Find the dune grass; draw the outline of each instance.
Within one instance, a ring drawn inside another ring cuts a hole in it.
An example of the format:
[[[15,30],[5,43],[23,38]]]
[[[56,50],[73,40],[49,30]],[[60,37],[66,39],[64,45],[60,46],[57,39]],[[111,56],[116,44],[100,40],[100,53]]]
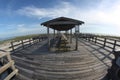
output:
[[[46,34],[31,34],[31,35],[19,36],[18,36],[14,38],[9,39],[1,41],[0,40],[0,44],[5,44],[3,43],[14,41],[18,41],[27,39],[38,36],[44,36]]]
[[[22,40],[27,39],[38,36],[43,36],[47,34],[30,34],[32,35],[19,36],[14,38],[1,41],[0,40],[0,44],[2,44],[8,42],[14,41],[18,41]],[[96,36],[106,37],[107,38],[112,38],[119,39],[120,41],[120,37],[116,36],[106,35],[100,35],[96,34]],[[95,35],[94,33],[93,35]]]
[[[20,36],[10,39],[13,41],[18,41],[28,39],[39,36],[43,36],[47,34],[32,34],[30,35]]]

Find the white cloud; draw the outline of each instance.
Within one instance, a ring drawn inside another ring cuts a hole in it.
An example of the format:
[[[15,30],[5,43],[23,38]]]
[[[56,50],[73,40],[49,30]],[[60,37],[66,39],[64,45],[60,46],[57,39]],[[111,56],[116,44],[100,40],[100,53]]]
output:
[[[44,32],[45,28],[45,27],[40,28],[42,27],[38,24],[28,24],[30,25],[26,24],[18,24],[17,26],[16,24],[16,29],[15,33],[19,33],[17,34],[22,33],[27,33],[25,34],[30,33],[32,34],[33,33],[44,33],[45,31]]]
[[[113,29],[119,32],[117,33],[120,34],[120,32],[117,30],[120,30],[120,7],[119,3],[120,5],[120,0],[101,0],[101,1],[98,5],[93,7],[94,8],[86,9],[82,9],[74,4],[69,2],[62,2],[54,7],[50,8],[39,8],[34,6],[30,6],[24,7],[16,11],[19,13],[23,15],[31,17],[35,17],[39,19],[46,17],[50,17],[52,18],[57,17],[64,16],[77,19],[85,21],[86,25],[85,27],[88,28],[86,27],[91,27],[93,24],[93,26],[97,25],[95,26],[101,25],[101,29],[104,29],[105,26],[112,26],[112,28],[108,28],[111,33]]]
[[[38,19],[40,19],[46,17],[50,17],[52,18],[57,17],[64,16],[81,20],[85,21],[85,26],[84,24],[81,31],[86,32],[95,32],[110,33],[108,32],[112,33],[112,32],[116,34],[120,34],[120,16],[120,0],[101,0],[101,1],[98,5],[93,7],[94,8],[86,9],[82,9],[74,4],[75,3],[66,2],[62,2],[59,4],[55,4],[57,5],[51,8],[40,8],[33,6],[27,6],[17,10],[16,12],[22,15],[24,15],[30,17],[34,17]],[[41,27],[38,22],[38,24],[13,24],[7,25],[7,28],[9,32],[2,34],[2,36],[6,35],[21,35],[25,34],[40,33],[46,33],[46,29],[45,27]],[[5,24],[0,24],[1,26]]]
[[[101,3],[97,6],[96,7],[89,10],[82,9],[77,6],[73,5],[72,3],[66,2],[62,2],[58,5],[54,6],[56,7],[50,8],[39,8],[32,6],[32,7],[30,6],[19,9],[17,12],[23,15],[39,18],[48,17],[52,17],[52,18],[54,17],[65,16],[74,18],[84,20],[85,22],[94,24],[98,23],[105,24],[120,25],[119,21],[120,19],[120,14],[119,16],[120,12],[120,1],[118,0],[112,4],[111,1],[113,0],[101,0]]]
[[[35,17],[39,18],[44,17],[52,17],[65,16],[69,15],[69,11],[70,13],[72,8],[75,8],[73,7],[67,2],[61,2],[61,4],[56,6],[53,8],[46,8],[48,9],[44,8],[39,8],[32,6],[24,7],[18,10],[17,9],[17,13],[19,13],[23,15],[25,15],[31,17]]]

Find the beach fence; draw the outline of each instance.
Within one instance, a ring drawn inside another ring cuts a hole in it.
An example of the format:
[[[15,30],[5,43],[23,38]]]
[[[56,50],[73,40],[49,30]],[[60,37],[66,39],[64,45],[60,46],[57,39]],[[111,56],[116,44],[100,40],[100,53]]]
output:
[[[97,35],[89,34],[79,34],[79,38],[83,39],[90,42],[95,42],[93,43],[98,44],[104,48],[107,48],[112,51],[116,51],[120,50],[120,40],[116,38],[106,37]]]
[[[0,80],[9,80],[13,77],[18,73],[18,69],[16,69],[14,65],[14,61],[12,60],[9,52],[0,52]]]
[[[111,52],[112,51],[120,50],[120,40],[115,38],[101,36],[92,34],[81,33],[78,35],[79,39],[82,39],[87,41],[92,42],[101,46],[104,48],[108,48]],[[23,40],[16,41],[12,41],[11,44],[11,45],[12,46],[8,47],[12,49],[12,52],[14,52],[18,51],[22,49],[24,49],[33,45],[34,44],[35,44],[44,40],[47,39],[47,36],[38,36],[40,37],[35,37]],[[74,35],[73,36],[74,38]]]
[[[35,37],[27,39],[16,41],[11,41],[11,46],[8,48],[12,48],[12,51],[10,52],[14,52],[13,53],[18,51],[22,49],[24,49],[33,45],[34,44],[35,44],[44,40],[48,38],[46,36],[38,37],[40,36],[36,37]]]

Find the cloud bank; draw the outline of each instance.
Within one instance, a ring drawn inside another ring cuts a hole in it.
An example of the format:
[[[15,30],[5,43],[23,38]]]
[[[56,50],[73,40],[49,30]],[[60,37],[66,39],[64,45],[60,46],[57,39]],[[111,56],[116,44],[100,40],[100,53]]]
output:
[[[17,24],[3,25],[6,26],[6,32],[7,30],[6,34],[4,30],[3,30],[0,35],[0,36],[4,38],[9,37],[19,36],[23,35],[36,34],[40,33],[38,34],[42,33],[46,33],[47,31],[46,32],[46,27],[45,27],[40,28],[42,27],[38,24],[35,24],[31,23],[32,24]]]
[[[94,33],[98,33],[111,34],[120,35],[120,17],[120,0],[100,0],[100,2],[95,4],[98,4],[94,6],[90,6],[90,8],[84,8],[77,4],[71,2],[67,2],[67,0],[66,1],[62,1],[58,4],[54,4],[56,5],[54,7],[46,8],[42,8],[34,6],[29,6],[23,7],[15,11],[16,13],[20,15],[25,16],[32,18],[35,18],[41,21],[42,18],[53,18],[63,16],[72,18],[84,21],[85,23],[81,29],[82,32]],[[27,34],[36,32],[37,33],[41,32],[45,32],[45,29],[47,29],[39,26],[41,25],[37,24],[33,24],[29,25],[25,24],[18,24],[14,26],[17,26],[16,31],[14,31],[11,33],[9,34]],[[78,0],[78,4],[79,2],[79,0]],[[89,3],[90,0],[88,0]]]
[[[109,24],[120,26],[119,19],[120,21],[120,14],[119,16],[120,12],[120,1],[118,0],[116,0],[114,3],[113,0],[101,0],[101,1],[97,6],[93,6],[95,7],[88,9],[90,10],[86,9],[81,9],[79,5],[79,7],[69,2],[62,2],[58,5],[54,6],[56,7],[48,8],[39,8],[34,6],[30,6],[24,7],[16,11],[19,13],[23,15],[31,17],[35,17],[39,19],[46,17],[50,17],[52,18],[61,16],[65,16],[81,20],[83,20],[88,23],[91,24],[106,24],[111,25]]]

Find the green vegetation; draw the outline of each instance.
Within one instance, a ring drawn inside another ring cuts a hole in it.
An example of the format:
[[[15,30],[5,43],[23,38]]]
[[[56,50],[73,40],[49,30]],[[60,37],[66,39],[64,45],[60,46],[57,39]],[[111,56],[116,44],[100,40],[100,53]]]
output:
[[[2,42],[4,41],[0,41],[0,44],[4,43]]]
[[[10,40],[14,41],[18,41],[27,39],[39,36],[44,36],[46,34],[31,34],[31,35],[19,36],[12,39]]]
[[[0,41],[0,44],[3,44],[10,41],[11,40],[2,40],[4,41]]]
[[[31,35],[19,36],[12,39],[12,40],[17,41],[26,39],[31,38],[37,36],[39,36],[39,34],[35,34]]]
[[[14,41],[18,41],[22,40],[27,39],[38,36],[44,36],[46,34],[31,34],[31,35],[19,36],[11,39],[0,41],[0,44],[5,44],[3,43]]]
[[[30,34],[32,35],[19,36],[11,39],[0,41],[0,44],[5,44],[3,43],[14,41],[18,41],[22,40],[27,39],[38,36],[43,36],[47,34]],[[106,35],[92,34],[93,35],[94,35],[102,37],[110,38],[119,39],[120,41],[120,37],[116,36]],[[89,33],[88,32],[88,34],[89,34]]]
[[[104,37],[112,39],[116,39],[120,40],[120,37],[118,36],[106,35],[99,35],[97,36]]]
[[[100,36],[98,37],[102,37],[105,38],[103,37],[114,39],[120,39],[120,36],[107,35],[99,34],[92,34],[90,35]],[[91,34],[89,33],[85,33],[86,34]],[[84,34],[84,33],[83,33],[83,34]]]

